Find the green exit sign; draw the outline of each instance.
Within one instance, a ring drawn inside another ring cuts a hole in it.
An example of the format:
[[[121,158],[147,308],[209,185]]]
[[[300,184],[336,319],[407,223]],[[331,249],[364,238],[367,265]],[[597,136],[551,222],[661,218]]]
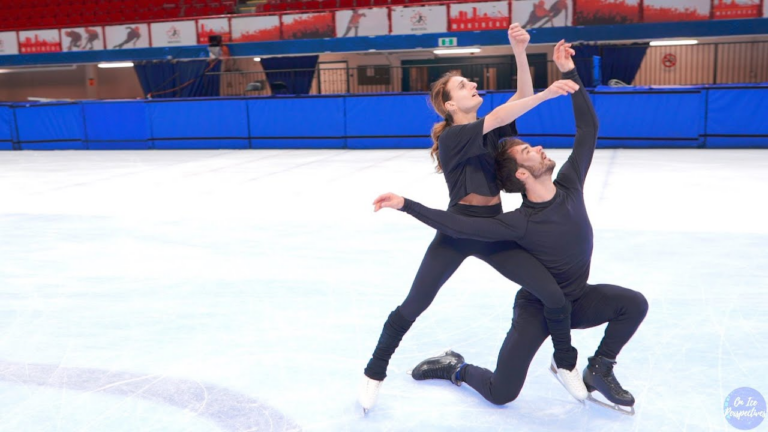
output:
[[[439,38],[438,45],[441,47],[452,47],[457,46],[457,38],[455,37],[451,37],[447,38]]]

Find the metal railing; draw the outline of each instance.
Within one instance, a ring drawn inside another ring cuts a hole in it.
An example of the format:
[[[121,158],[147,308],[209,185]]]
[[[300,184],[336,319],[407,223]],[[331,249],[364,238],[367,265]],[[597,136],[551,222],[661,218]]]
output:
[[[517,86],[517,76],[514,62],[504,63],[474,64],[409,65],[405,66],[373,65],[341,68],[325,68],[266,71],[226,71],[210,74],[221,76],[221,95],[226,96],[262,96],[282,94],[351,94],[409,92],[428,92],[431,83],[447,72],[456,72],[478,84],[478,90],[514,90]],[[549,76],[559,79],[559,73],[553,62],[531,62],[530,66],[535,85],[542,87],[549,86]],[[577,59],[577,61],[591,64],[592,59]]]
[[[433,64],[394,66],[384,65],[366,65],[341,68],[324,68],[271,71],[226,71],[215,73],[221,80],[221,95],[226,96],[264,96],[276,94],[355,94],[401,92],[428,92],[430,84],[446,72],[455,71],[478,85],[479,90],[509,90],[517,88],[515,63],[511,60],[506,63],[470,64]],[[660,47],[636,46],[625,46],[629,49],[645,50],[642,63],[630,85],[645,86],[693,85],[755,83],[768,82],[768,42],[743,42]],[[531,61],[530,66],[535,88],[543,88],[560,78],[560,73],[552,61]],[[591,58],[575,58],[580,70],[590,72],[593,68]],[[591,77],[581,77],[588,86],[592,82]],[[611,76],[602,76],[602,84],[607,84]]]

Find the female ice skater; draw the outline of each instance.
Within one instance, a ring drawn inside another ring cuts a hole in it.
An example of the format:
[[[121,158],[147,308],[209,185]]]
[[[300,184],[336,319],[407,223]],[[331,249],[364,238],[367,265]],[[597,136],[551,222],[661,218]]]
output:
[[[628,414],[633,414],[634,397],[620,385],[613,372],[616,357],[641,324],[647,312],[648,303],[641,293],[614,285],[587,283],[593,247],[593,233],[584,202],[583,187],[597,141],[598,121],[590,100],[575,70],[571,55],[561,41],[556,48],[555,61],[565,77],[574,81],[581,87],[571,96],[577,125],[573,151],[553,183],[552,178],[555,162],[548,158],[541,147],[533,147],[515,138],[504,138],[496,160],[500,187],[507,192],[523,192],[523,205],[516,210],[490,218],[469,218],[459,214],[431,209],[393,194],[382,195],[374,202],[375,210],[385,207],[399,209],[447,235],[458,238],[491,241],[516,241],[536,258],[550,271],[562,288],[568,304],[572,304],[571,328],[590,328],[608,322],[602,341],[583,372],[583,380],[589,392],[597,390],[614,405],[607,405]],[[492,403],[505,404],[515,399],[521,390],[529,366],[536,352],[548,335],[545,304],[523,289],[516,296],[512,327],[503,343],[495,372],[466,363],[462,356],[451,351],[419,363],[412,372],[414,379],[440,378],[467,383]]]
[[[449,189],[450,200],[448,211],[454,214],[480,219],[494,217],[502,213],[500,194],[497,186],[493,156],[500,138],[517,134],[512,121],[545,100],[577,91],[576,83],[566,80],[558,81],[542,93],[533,96],[532,82],[525,52],[530,36],[517,24],[513,24],[507,31],[518,66],[518,91],[507,103],[495,109],[485,118],[477,119],[478,109],[483,100],[476,91],[477,85],[458,75],[448,74],[433,84],[431,94],[432,106],[446,120],[435,125],[432,134],[434,145],[431,154],[437,159],[438,169],[443,172]],[[359,402],[365,413],[374,405],[390,359],[405,334],[419,315],[427,309],[442,286],[468,256],[474,256],[488,263],[507,278],[525,288],[542,301],[547,324],[555,349],[553,362],[566,389],[578,399],[587,398],[587,392],[580,375],[575,369],[577,353],[570,342],[570,306],[552,275],[537,260],[513,242],[490,242],[458,238],[438,232],[427,250],[409,293],[403,303],[391,312],[384,325],[375,350],[365,369],[359,395]]]

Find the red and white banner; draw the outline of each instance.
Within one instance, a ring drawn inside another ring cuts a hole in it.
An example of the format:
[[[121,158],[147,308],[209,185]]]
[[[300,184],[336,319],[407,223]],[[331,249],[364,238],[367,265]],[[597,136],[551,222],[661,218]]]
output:
[[[578,0],[578,10],[574,12],[573,25],[607,25],[636,23],[640,22],[640,0]]]
[[[105,48],[104,37],[104,31],[102,27],[98,26],[96,27],[86,27],[61,29],[62,47],[62,51],[77,51],[102,50]]]
[[[760,0],[714,0],[713,4],[714,18],[719,19],[753,18],[758,18],[762,16],[762,12],[760,9]]]
[[[768,18],[768,0],[763,0],[763,16],[764,18]]]
[[[468,31],[502,29],[506,29],[510,26],[509,6],[508,2],[503,2],[477,3],[455,3],[450,5],[449,31]]]
[[[200,19],[197,24],[198,44],[209,44],[209,36],[214,35],[222,35],[222,41],[226,43],[232,41],[230,27],[228,18],[215,18],[213,19]]]
[[[307,39],[330,38],[335,37],[334,12],[326,12],[324,13],[312,13],[308,14],[282,15],[282,35],[283,39]]]
[[[384,8],[374,8],[370,9],[343,10],[335,12],[336,30],[337,37],[345,37],[368,36],[385,35],[389,34],[389,18],[388,9]]]
[[[448,27],[447,6],[424,6],[422,7],[393,7],[391,12],[392,22],[392,34],[413,34],[446,32]]]
[[[42,30],[20,31],[19,34],[19,51],[21,54],[40,53],[61,52],[61,47],[60,34],[58,29],[54,30]]]
[[[147,24],[124,24],[122,25],[108,26],[104,28],[106,36],[107,49],[146,48],[150,46],[149,28]]]
[[[252,17],[234,18],[231,20],[232,42],[246,42],[269,41],[280,40],[280,20],[279,16],[260,16],[258,17]]]
[[[533,28],[552,27],[571,26],[573,17],[573,5],[572,0],[512,0],[512,21],[520,24],[527,29]]]
[[[17,36],[16,32],[0,32],[0,55],[10,55],[19,53]]]
[[[690,21],[701,20],[709,20],[711,0],[644,0],[643,7],[643,22],[649,23],[656,22]]]
[[[150,27],[151,35],[151,43],[153,47],[182,46],[197,45],[197,29],[195,21],[177,21],[175,22],[163,22],[151,23]]]

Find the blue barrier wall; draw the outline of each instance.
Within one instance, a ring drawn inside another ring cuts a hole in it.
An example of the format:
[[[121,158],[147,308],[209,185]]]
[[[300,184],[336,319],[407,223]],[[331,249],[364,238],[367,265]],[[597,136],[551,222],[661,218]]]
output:
[[[742,87],[732,86],[708,90],[707,95],[708,114],[706,126],[707,142],[707,147],[718,148],[728,148],[751,147],[764,148],[768,147],[768,88]]]
[[[123,101],[119,102],[83,102],[88,148],[93,149],[151,149],[149,122],[146,112],[147,104],[142,101]]]
[[[0,150],[13,150],[13,132],[15,125],[13,117],[13,112],[10,106],[6,105],[0,105]]]
[[[429,135],[433,124],[441,120],[430,108],[427,94],[393,94],[387,95],[312,96],[300,97],[188,99],[155,101],[112,101],[0,105],[0,149],[81,149],[324,148],[331,149],[426,148],[431,146]],[[768,147],[768,86],[746,86],[691,87],[670,89],[636,88],[598,88],[590,93],[600,120],[599,148],[709,148]],[[517,120],[520,135],[530,143],[554,148],[571,147],[575,129],[570,97],[560,97],[543,103]],[[485,93],[479,114],[483,116],[510,99],[512,92]]]

